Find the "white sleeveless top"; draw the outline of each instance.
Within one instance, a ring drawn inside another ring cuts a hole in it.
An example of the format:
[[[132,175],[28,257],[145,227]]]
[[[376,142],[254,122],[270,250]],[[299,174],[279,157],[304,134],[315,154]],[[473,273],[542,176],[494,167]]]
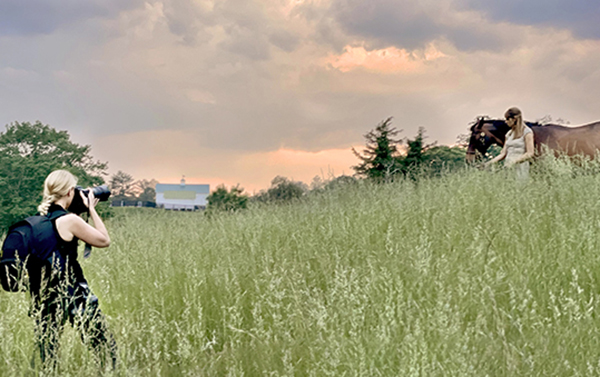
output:
[[[505,142],[507,154],[506,153],[505,163],[511,163],[519,158],[524,154],[526,149],[525,144],[525,135],[533,132],[529,127],[525,126],[523,134],[520,138],[513,138],[513,131],[511,130],[507,133]],[[517,174],[517,178],[522,179],[527,179],[529,175],[529,161],[525,161],[515,166]]]

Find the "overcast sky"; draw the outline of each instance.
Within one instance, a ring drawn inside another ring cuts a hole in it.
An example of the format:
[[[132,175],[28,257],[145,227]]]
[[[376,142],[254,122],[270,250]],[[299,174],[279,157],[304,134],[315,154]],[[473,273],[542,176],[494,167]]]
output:
[[[92,156],[108,163],[111,174],[121,169],[139,179],[156,179],[163,183],[176,183],[185,174],[188,183],[239,184],[250,192],[267,187],[277,174],[309,183],[314,176],[352,174],[351,166],[357,162],[350,147],[364,145],[363,135],[389,116],[405,138],[414,136],[420,126],[426,128],[427,141],[451,145],[477,115],[501,116],[508,107],[519,106],[529,121],[549,115],[577,125],[600,120],[600,3],[596,0],[222,0],[0,0],[0,124],[38,120],[69,133],[75,142],[92,145]]]

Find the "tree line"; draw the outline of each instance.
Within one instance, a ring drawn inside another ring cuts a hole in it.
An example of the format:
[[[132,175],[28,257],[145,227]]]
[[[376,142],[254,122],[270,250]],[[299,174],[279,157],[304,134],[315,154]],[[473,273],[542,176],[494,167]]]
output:
[[[396,137],[401,132],[391,126],[392,118],[387,118],[365,135],[366,145],[362,151],[352,150],[360,161],[353,169],[355,174],[351,176],[342,176],[326,180],[317,176],[310,185],[284,177],[278,176],[273,179],[269,188],[250,197],[239,185],[228,189],[223,185],[217,187],[208,197],[208,214],[225,211],[234,211],[246,208],[249,203],[283,203],[299,199],[308,194],[354,183],[363,178],[386,183],[402,176],[417,180],[420,175],[435,175],[458,168],[464,164],[465,148],[430,145],[425,144],[425,130],[421,128],[413,139],[402,140]],[[50,172],[57,169],[67,169],[79,178],[79,184],[84,187],[106,184],[108,164],[94,159],[91,154],[91,146],[74,143],[66,131],[58,131],[48,125],[37,122],[15,122],[7,125],[5,131],[0,134],[0,233],[13,223],[36,212],[37,206],[41,201],[43,182]],[[154,202],[156,196],[155,187],[158,182],[153,179],[136,180],[129,174],[119,170],[108,181],[113,193],[112,200]]]
[[[415,179],[426,176],[436,176],[459,169],[464,166],[466,148],[464,144],[451,147],[425,143],[425,129],[421,127],[413,139],[401,139],[396,136],[401,132],[392,126],[392,118],[387,118],[364,136],[366,143],[365,148],[360,152],[352,148],[353,152],[359,160],[358,164],[352,167],[355,173],[353,176],[341,176],[326,181],[317,176],[310,185],[279,176],[272,179],[270,188],[266,189],[251,197],[244,193],[239,186],[232,187],[229,192],[225,186],[220,186],[208,196],[209,211],[234,211],[245,208],[253,201],[263,203],[284,203],[299,199],[308,194],[317,193],[341,186],[355,183],[362,179],[367,179],[382,183],[390,182],[401,177]]]
[[[360,163],[353,167],[357,175],[364,178],[387,182],[399,176],[415,178],[419,175],[439,175],[445,171],[451,171],[464,166],[465,156],[465,146],[450,147],[446,146],[438,146],[434,143],[429,145],[425,144],[425,129],[421,127],[414,139],[407,139],[404,145],[404,140],[395,138],[401,132],[391,125],[392,121],[391,117],[378,124],[375,128],[365,135],[366,145],[362,152],[358,152],[353,147],[353,151]],[[401,149],[405,149],[406,153],[401,153]]]
[[[155,202],[156,198],[156,185],[158,181],[154,179],[146,180],[148,179],[135,180],[132,175],[119,170],[119,171],[110,178],[109,184],[111,188],[113,201],[132,201]]]

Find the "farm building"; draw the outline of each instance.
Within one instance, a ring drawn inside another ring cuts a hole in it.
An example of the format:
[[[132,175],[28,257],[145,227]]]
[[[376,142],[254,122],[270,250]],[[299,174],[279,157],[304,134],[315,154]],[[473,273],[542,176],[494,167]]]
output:
[[[209,185],[204,185],[194,184],[186,185],[185,179],[182,179],[180,184],[156,184],[156,206],[166,209],[179,210],[193,210],[206,208],[207,203],[207,199],[210,189]]]

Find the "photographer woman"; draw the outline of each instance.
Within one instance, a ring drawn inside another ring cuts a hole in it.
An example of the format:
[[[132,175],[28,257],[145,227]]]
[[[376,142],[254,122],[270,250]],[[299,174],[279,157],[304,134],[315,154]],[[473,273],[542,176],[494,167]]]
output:
[[[28,268],[30,283],[30,290],[33,302],[31,314],[36,320],[35,333],[42,362],[45,368],[54,369],[56,365],[59,339],[67,319],[80,331],[83,341],[95,352],[102,367],[106,366],[107,361],[111,363],[110,367],[115,368],[117,360],[117,349],[113,336],[108,330],[106,321],[98,306],[98,301],[89,288],[77,258],[78,239],[98,248],[109,247],[110,239],[106,228],[95,209],[98,200],[90,189],[87,197],[81,192],[75,190],[77,180],[70,172],[63,170],[56,170],[45,179],[42,202],[38,208],[39,212],[51,219],[54,229],[54,236],[50,236],[43,241],[56,251],[48,261],[30,261]],[[81,217],[67,211],[76,194],[80,195],[95,226],[88,225]]]

